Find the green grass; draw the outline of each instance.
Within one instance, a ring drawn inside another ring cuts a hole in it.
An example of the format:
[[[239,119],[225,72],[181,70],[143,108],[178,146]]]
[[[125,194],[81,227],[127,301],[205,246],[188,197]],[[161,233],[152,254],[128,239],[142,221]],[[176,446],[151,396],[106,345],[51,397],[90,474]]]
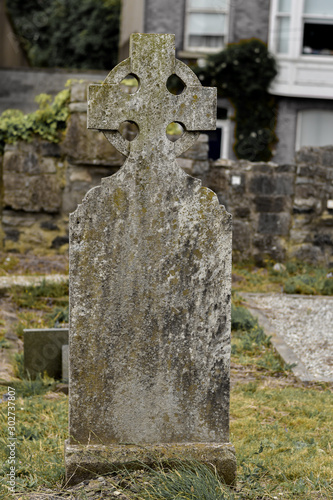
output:
[[[124,491],[129,498],[145,500],[170,499],[208,500],[273,499],[293,500],[328,499],[333,498],[332,420],[333,398],[331,388],[324,384],[303,385],[295,380],[285,364],[276,354],[269,339],[265,335],[257,320],[242,306],[242,299],[234,292],[232,311],[232,369],[245,374],[232,389],[230,414],[231,442],[235,445],[238,464],[237,482],[234,488],[226,487],[211,468],[195,463],[177,464],[167,469],[160,464],[155,470],[145,469],[139,474],[132,472],[122,473],[123,478],[116,488]],[[39,377],[33,381],[24,378],[22,368],[22,357],[16,356],[16,376],[22,378],[10,384],[16,388],[17,402],[16,408],[17,462],[17,491],[26,494],[46,486],[60,492],[64,479],[63,448],[68,432],[67,397],[60,393],[55,393],[55,382],[47,377]],[[28,289],[18,292],[15,296],[24,314],[31,313],[54,322],[68,316],[66,293],[59,287],[57,291],[46,289],[43,284],[37,291]],[[0,485],[5,486],[5,478],[8,471],[7,456],[7,403],[2,403],[0,407],[1,462]],[[284,281],[277,277],[284,286],[293,273],[301,272],[298,266],[285,271],[288,275]],[[265,281],[269,283],[272,271],[266,270]],[[65,301],[58,306],[57,298]],[[6,392],[7,387],[3,385],[1,393]],[[76,498],[86,498],[84,492]],[[8,498],[5,488],[4,492],[2,498]],[[46,297],[50,300],[51,304],[42,300]],[[37,305],[38,310],[30,309]]]
[[[54,305],[68,306],[68,282],[56,283],[43,280],[41,284],[37,286],[29,286],[24,288],[17,286],[13,286],[11,289],[12,299],[14,303],[20,307],[47,310]]]
[[[64,441],[67,435],[67,397],[61,394],[57,395],[57,399],[47,399],[51,395],[41,396],[29,396],[23,398],[19,396],[16,400],[16,491],[33,491],[41,485],[60,489],[64,474],[63,449]],[[2,494],[1,498],[10,498],[6,492],[6,475],[9,471],[9,465],[7,461],[8,451],[7,404],[2,402],[0,416],[0,457],[1,461],[0,472],[0,490]],[[0,387],[6,393],[6,387]]]
[[[333,494],[332,471],[332,450],[331,421],[333,400],[331,391],[319,386],[310,388],[288,386],[283,388],[262,387],[259,383],[239,385],[232,391],[231,404],[231,440],[235,446],[238,463],[238,477],[235,489],[226,488],[212,471],[195,463],[194,467],[179,464],[175,469],[167,470],[161,467],[154,471],[146,471],[142,480],[138,482],[140,493],[128,492],[132,498],[143,499],[177,498],[206,500],[221,499],[266,499],[275,498],[305,500],[312,498],[331,499]],[[63,452],[64,441],[67,436],[67,397],[61,394],[50,393],[44,396],[31,396],[17,399],[17,450],[18,454],[17,489],[25,492],[34,491],[41,485],[60,490],[64,475]],[[2,475],[7,473],[6,461],[7,427],[6,413],[2,405],[0,419]],[[132,477],[129,472],[128,483]]]
[[[333,295],[333,273],[329,269],[322,266],[315,266],[295,261],[286,262],[283,266],[280,271],[274,270],[274,262],[267,261],[266,267],[259,267],[250,262],[244,263],[235,263],[233,266],[233,288],[239,291],[250,292],[283,292],[291,294],[322,295]]]

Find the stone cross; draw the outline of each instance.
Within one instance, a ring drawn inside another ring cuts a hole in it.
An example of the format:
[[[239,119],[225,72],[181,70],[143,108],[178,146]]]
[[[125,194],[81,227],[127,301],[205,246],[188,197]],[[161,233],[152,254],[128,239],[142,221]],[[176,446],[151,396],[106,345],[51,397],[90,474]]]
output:
[[[100,474],[123,465],[152,463],[153,458],[168,462],[174,458],[213,463],[228,483],[235,479],[235,454],[229,439],[229,386],[231,263],[231,216],[219,204],[216,195],[182,170],[175,158],[195,141],[201,130],[215,128],[216,89],[204,88],[189,68],[174,57],[174,35],[133,34],[131,38],[130,57],[112,70],[103,84],[90,86],[88,109],[88,127],[100,130],[128,158],[119,171],[88,192],[82,203],[70,217],[70,356],[69,439],[65,447],[67,481],[74,483],[94,474]],[[139,130],[138,137],[128,144],[118,130],[123,121],[135,121]],[[167,91],[166,83],[170,74],[176,74],[186,84],[183,93],[176,96]],[[172,121],[180,122],[186,131],[175,144],[167,138],[166,127]],[[135,94],[122,93],[120,83],[129,73],[139,80],[139,88]]]

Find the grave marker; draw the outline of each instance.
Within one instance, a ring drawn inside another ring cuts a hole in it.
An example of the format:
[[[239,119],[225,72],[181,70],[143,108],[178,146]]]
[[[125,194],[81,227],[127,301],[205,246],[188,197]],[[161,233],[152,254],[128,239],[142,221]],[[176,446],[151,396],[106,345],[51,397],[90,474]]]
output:
[[[216,112],[216,89],[202,87],[194,73],[174,56],[174,35],[133,34],[131,38],[131,56],[110,72],[103,84],[90,86],[88,108],[88,127],[102,130],[109,141],[129,158],[117,174],[102,180],[101,186],[91,189],[70,218],[70,438],[65,447],[67,481],[74,483],[91,476],[140,461],[151,463],[153,457],[166,461],[176,457],[214,463],[227,482],[234,481],[236,467],[234,450],[229,441],[229,381],[231,270],[231,216],[219,205],[216,195],[197,180],[185,174],[176,162],[176,157],[193,144],[201,130],[215,130]],[[137,138],[130,143],[124,140],[118,131],[123,121],[134,121],[140,130]],[[173,95],[167,90],[166,83],[171,74],[177,74],[186,86],[181,95]],[[166,136],[166,127],[173,121],[181,123],[186,131],[177,142],[171,142]],[[122,92],[120,82],[131,73],[139,80],[138,90],[132,94]]]

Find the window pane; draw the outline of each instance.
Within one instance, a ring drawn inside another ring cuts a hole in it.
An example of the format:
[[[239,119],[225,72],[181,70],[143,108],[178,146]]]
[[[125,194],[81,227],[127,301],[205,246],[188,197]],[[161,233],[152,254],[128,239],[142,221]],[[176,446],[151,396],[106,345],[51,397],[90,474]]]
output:
[[[193,48],[194,47],[216,48],[222,48],[224,44],[224,37],[222,36],[216,36],[194,35],[190,35],[189,38],[189,46]]]
[[[289,33],[290,19],[287,17],[280,17],[282,18],[278,18],[278,33],[277,48],[277,52],[281,54],[287,54],[289,51]]]
[[[213,9],[220,9],[227,10],[228,0],[189,0],[188,5],[188,7],[192,8]]]
[[[303,54],[309,54],[326,55],[333,56],[333,24],[324,24],[324,20],[320,20],[320,23],[309,20],[311,22],[304,22],[303,49]]]
[[[333,1],[331,0],[305,0],[304,7],[304,13],[309,14],[332,14],[333,16]]]
[[[321,110],[307,110],[300,113],[301,117],[300,122],[300,147],[305,146],[325,146],[333,144],[333,112]]]
[[[225,14],[190,13],[188,17],[188,32],[195,35],[224,34],[225,26]]]
[[[291,4],[291,0],[279,0],[278,11],[278,12],[283,13],[290,13]]]

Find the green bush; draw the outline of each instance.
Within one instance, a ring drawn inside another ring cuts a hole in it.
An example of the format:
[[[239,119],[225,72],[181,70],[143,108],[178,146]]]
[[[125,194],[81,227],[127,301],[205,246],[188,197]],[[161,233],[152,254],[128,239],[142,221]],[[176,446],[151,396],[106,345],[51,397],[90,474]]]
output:
[[[270,84],[277,73],[277,66],[274,58],[269,52],[266,46],[261,40],[251,39],[237,43],[230,44],[220,53],[208,56],[205,67],[197,69],[198,76],[204,85],[216,86],[220,96],[229,98],[235,109],[235,120],[236,124],[234,150],[237,157],[254,161],[269,161],[272,156],[272,148],[277,141],[275,130],[277,110],[275,98],[269,94],[268,89]]]
[[[37,135],[51,142],[59,142],[60,138],[59,131],[65,129],[67,119],[69,115],[68,103],[70,94],[70,90],[66,89],[57,94],[52,103],[52,96],[45,94],[41,94],[34,99],[39,105],[39,109],[33,113],[25,114],[21,111],[17,110],[9,109],[3,112],[0,117],[0,155],[4,147],[5,143],[12,144],[20,140],[28,141],[32,140],[33,136]]]
[[[111,69],[117,61],[120,7],[120,0],[51,0],[47,1],[35,0],[9,0],[7,4],[7,9],[19,39],[32,65],[46,67],[57,67],[100,69]]]

